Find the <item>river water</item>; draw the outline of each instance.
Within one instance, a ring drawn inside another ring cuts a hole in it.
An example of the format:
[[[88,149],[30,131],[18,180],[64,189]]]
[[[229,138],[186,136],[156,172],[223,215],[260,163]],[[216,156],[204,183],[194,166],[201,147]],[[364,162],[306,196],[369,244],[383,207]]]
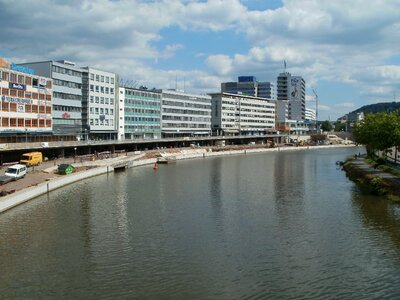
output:
[[[173,165],[161,165],[155,172],[150,165],[83,181],[34,200],[0,215],[0,299],[6,299],[133,299],[389,299],[400,298],[400,206],[381,198],[364,195],[355,184],[347,179],[344,172],[337,168],[335,162],[362,151],[359,147],[302,151],[268,153],[181,161]]]

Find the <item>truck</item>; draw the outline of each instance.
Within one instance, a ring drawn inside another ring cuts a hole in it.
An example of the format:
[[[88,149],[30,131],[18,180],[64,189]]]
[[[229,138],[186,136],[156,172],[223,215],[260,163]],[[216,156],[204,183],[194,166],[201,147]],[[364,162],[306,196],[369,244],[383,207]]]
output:
[[[31,152],[27,153],[24,153],[21,158],[20,163],[25,165],[29,167],[29,166],[33,166],[41,164],[43,160],[43,157],[41,152]]]

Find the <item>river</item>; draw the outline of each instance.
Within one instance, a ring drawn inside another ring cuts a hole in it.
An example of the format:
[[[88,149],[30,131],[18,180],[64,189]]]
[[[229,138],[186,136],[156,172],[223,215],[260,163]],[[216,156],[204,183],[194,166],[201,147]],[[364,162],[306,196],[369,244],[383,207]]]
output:
[[[382,198],[365,195],[334,163],[361,151],[360,147],[280,152],[180,161],[176,164],[162,165],[155,172],[150,165],[85,180],[36,199],[0,215],[0,299],[48,298],[59,299],[270,299],[367,299],[400,298],[400,206]]]

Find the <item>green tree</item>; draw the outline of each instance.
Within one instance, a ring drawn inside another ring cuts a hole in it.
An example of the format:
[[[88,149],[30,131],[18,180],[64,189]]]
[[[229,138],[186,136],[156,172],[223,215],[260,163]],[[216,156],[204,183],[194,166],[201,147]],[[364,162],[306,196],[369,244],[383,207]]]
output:
[[[373,114],[368,114],[363,121],[356,123],[353,132],[356,143],[363,144],[366,146],[368,154],[371,155],[377,150],[383,151],[393,147],[400,147],[400,116],[399,111],[395,112],[384,112]]]
[[[335,124],[334,131],[336,132],[345,131],[346,129],[346,125],[345,123],[337,122]]]
[[[322,122],[321,126],[321,130],[325,131],[323,132],[328,132],[332,130],[333,127],[332,126],[331,122],[327,120],[326,120]]]

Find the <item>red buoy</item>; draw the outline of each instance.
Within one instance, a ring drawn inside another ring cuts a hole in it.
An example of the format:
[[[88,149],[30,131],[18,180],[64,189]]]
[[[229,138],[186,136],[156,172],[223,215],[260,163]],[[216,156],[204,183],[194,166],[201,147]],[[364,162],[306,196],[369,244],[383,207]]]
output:
[[[158,169],[158,165],[156,162],[153,167],[153,170],[157,170]]]

